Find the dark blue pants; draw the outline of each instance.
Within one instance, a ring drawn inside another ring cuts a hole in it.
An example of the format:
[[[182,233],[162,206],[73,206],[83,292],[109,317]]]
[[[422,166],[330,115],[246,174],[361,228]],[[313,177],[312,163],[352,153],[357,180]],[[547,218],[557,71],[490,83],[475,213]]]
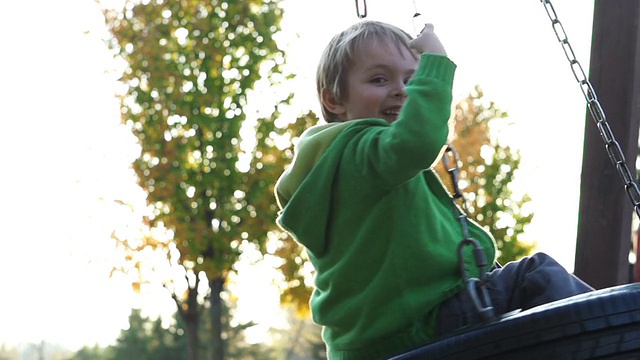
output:
[[[520,309],[524,310],[539,305],[594,290],[594,289],[567,271],[551,257],[543,253],[537,253],[533,256],[523,258],[518,261],[510,262],[503,267],[492,270],[488,275],[486,287],[492,302],[496,315],[500,315]],[[466,290],[463,290],[441,304],[439,312],[437,334],[442,336],[463,327],[481,323],[482,319],[475,309],[471,298]]]

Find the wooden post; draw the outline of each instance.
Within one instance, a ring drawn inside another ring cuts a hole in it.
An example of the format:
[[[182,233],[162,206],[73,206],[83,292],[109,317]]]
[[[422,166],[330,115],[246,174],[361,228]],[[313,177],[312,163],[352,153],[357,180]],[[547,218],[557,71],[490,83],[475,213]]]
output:
[[[631,282],[628,257],[632,242],[631,230],[634,209],[624,189],[624,184],[605,149],[604,142],[591,115],[587,113],[581,180],[577,246],[576,251],[575,274],[597,289]],[[638,139],[640,116],[640,1],[596,1],[594,11],[593,34],[589,78],[596,92],[610,126],[622,150],[630,171],[635,179],[635,163],[638,152]]]

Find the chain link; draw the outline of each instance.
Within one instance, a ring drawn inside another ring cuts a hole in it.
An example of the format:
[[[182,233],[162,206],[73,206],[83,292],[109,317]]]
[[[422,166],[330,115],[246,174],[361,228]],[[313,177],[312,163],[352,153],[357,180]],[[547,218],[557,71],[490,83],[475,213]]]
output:
[[[583,68],[580,63],[576,58],[575,54],[562,24],[558,18],[554,7],[550,0],[540,0],[544,6],[547,14],[551,21],[552,27],[569,63],[574,76],[580,87],[586,101],[590,113],[596,124],[598,130],[604,141],[606,150],[610,159],[615,166],[624,183],[625,190],[638,216],[640,216],[640,190],[626,163],[622,150],[613,133],[606,118],[605,113],[598,99],[595,91],[588,79]]]
[[[367,4],[366,0],[355,0],[356,12],[356,14],[359,19],[363,19],[366,18],[368,13]],[[362,1],[362,7],[361,4],[360,4]]]

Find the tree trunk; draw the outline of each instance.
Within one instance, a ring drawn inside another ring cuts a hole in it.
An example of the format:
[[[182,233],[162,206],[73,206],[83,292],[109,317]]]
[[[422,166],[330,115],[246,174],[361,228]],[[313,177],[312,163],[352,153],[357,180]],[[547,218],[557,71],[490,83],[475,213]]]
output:
[[[196,276],[196,281],[193,287],[190,286],[187,291],[187,299],[185,303],[180,301],[175,294],[171,294],[178,308],[178,312],[186,325],[187,347],[187,356],[188,360],[199,360],[199,339],[198,337],[201,313],[200,306],[197,301],[197,291],[199,280]]]
[[[187,338],[187,355],[189,360],[198,360],[199,356],[199,343],[198,339],[199,321],[199,317],[191,317],[189,318],[185,318]]]
[[[224,348],[224,341],[222,335],[222,315],[223,311],[222,308],[223,304],[220,296],[224,286],[225,280],[224,278],[215,278],[210,280],[210,287],[211,291],[210,302],[210,317],[212,332],[212,360],[224,360],[225,353]]]

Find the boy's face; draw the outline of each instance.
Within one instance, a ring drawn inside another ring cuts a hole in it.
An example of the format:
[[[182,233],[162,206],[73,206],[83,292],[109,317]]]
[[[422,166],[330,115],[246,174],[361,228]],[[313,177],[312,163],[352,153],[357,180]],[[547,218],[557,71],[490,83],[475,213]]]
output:
[[[362,47],[355,57],[353,66],[349,69],[347,80],[347,94],[346,99],[340,102],[336,108],[336,112],[344,121],[365,118],[382,118],[390,123],[395,121],[406,98],[404,89],[408,81],[414,73],[418,65],[418,60],[415,54],[403,46],[399,46],[382,41],[377,41]]]

